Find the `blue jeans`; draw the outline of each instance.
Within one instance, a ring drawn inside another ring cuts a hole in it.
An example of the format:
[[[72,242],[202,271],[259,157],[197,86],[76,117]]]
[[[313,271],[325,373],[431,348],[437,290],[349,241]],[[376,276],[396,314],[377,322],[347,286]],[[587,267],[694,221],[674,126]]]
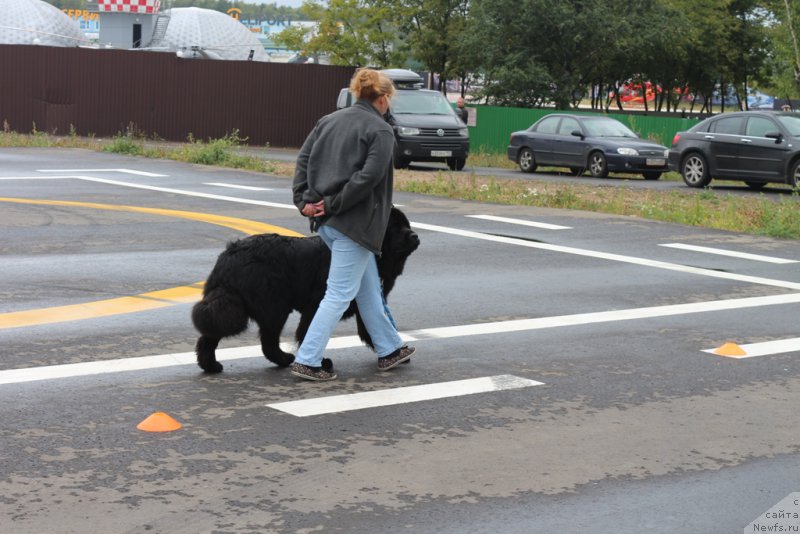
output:
[[[331,251],[331,264],[328,276],[326,293],[317,310],[302,344],[297,352],[295,361],[300,364],[317,367],[321,365],[324,350],[336,325],[352,300],[356,300],[359,312],[379,357],[387,356],[404,345],[385,306],[375,255],[334,228],[324,225],[319,228],[318,233]]]

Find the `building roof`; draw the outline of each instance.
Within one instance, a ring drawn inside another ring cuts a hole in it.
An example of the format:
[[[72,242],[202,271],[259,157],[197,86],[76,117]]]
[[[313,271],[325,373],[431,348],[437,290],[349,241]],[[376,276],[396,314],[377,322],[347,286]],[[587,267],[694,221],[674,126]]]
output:
[[[57,8],[41,0],[0,0],[0,44],[15,44],[72,47],[89,43],[78,24]]]

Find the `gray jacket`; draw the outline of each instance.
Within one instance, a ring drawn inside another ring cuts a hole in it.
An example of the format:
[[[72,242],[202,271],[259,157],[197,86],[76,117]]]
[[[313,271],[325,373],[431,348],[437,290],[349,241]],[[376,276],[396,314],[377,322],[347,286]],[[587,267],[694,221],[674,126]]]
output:
[[[394,131],[370,102],[358,100],[353,106],[339,110],[320,119],[305,141],[298,157],[293,184],[293,203],[301,210],[306,203],[313,203],[323,199],[326,215],[315,223],[329,225],[376,254],[380,254],[381,246],[388,222],[392,202]]]

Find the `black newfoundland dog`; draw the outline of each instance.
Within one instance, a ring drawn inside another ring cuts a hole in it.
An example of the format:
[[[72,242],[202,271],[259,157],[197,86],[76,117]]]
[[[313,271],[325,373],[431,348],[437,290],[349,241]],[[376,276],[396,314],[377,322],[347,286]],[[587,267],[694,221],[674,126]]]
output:
[[[306,238],[281,236],[276,234],[259,234],[229,243],[218,259],[205,284],[202,300],[195,304],[192,311],[192,320],[195,327],[201,334],[196,345],[198,364],[206,373],[220,373],[224,367],[216,360],[215,351],[221,339],[239,334],[246,330],[251,319],[259,326],[262,352],[268,360],[280,366],[289,366],[294,360],[294,355],[280,350],[279,339],[288,315],[295,309],[301,314],[295,337],[299,344],[303,340],[326,289],[326,281],[330,263],[330,251],[319,236]],[[419,238],[411,228],[407,217],[398,209],[393,207],[377,264],[385,296],[390,293],[409,256],[419,245]],[[359,315],[356,303],[352,302],[342,319],[356,316],[358,333],[361,339],[372,348],[372,343]]]

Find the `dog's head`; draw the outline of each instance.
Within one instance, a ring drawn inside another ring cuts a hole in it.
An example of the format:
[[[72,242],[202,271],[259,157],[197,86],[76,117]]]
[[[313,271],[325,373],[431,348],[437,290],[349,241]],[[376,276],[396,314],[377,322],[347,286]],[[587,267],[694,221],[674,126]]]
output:
[[[419,247],[420,241],[418,236],[411,228],[410,223],[404,213],[392,206],[387,228],[382,245],[382,253],[377,262],[379,274],[383,284],[385,296],[391,291],[397,277],[402,273],[407,258]]]

